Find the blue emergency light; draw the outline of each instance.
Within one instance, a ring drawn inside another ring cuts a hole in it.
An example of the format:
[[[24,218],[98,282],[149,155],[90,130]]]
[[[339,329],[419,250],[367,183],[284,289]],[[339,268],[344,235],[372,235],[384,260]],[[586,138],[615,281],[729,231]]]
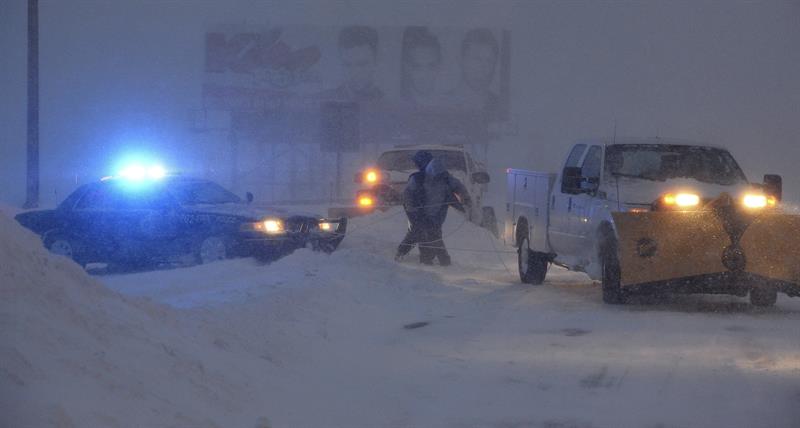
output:
[[[137,181],[141,181],[147,179],[156,180],[163,178],[167,175],[166,169],[162,166],[157,164],[146,166],[137,163],[126,166],[119,171],[118,177],[128,180]]]

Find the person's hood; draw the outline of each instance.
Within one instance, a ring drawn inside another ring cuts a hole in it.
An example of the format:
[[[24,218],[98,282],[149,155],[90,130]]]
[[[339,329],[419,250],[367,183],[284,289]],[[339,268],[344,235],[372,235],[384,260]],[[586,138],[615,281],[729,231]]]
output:
[[[445,168],[443,163],[438,159],[432,159],[428,164],[425,169],[425,174],[428,176],[435,177],[443,173],[447,172],[446,168]]]

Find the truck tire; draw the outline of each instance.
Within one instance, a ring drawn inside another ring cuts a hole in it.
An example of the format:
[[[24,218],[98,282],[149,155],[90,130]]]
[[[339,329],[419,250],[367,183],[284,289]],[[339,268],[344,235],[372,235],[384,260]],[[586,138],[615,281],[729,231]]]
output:
[[[755,286],[750,289],[749,297],[750,301],[753,306],[764,307],[768,307],[772,306],[776,303],[777,299],[777,290],[773,287],[769,287]]]
[[[519,240],[518,257],[518,266],[521,282],[534,285],[539,285],[543,283],[545,279],[548,267],[548,263],[547,259],[533,251],[531,251],[528,237],[523,237]]]
[[[626,296],[621,288],[621,271],[617,251],[618,246],[616,238],[606,235],[600,250],[600,255],[602,266],[602,298],[604,303],[609,304],[624,304],[626,300]]]

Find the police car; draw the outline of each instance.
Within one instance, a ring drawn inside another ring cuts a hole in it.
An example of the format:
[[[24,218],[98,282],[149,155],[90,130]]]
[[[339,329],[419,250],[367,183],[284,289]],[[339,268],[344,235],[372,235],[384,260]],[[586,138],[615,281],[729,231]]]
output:
[[[335,250],[343,238],[347,225],[346,218],[326,219],[313,215],[251,207],[252,197],[249,193],[246,202],[213,181],[176,175],[167,175],[158,169],[149,173],[143,171],[119,177],[111,177],[81,186],[66,198],[56,209],[25,212],[16,216],[16,220],[25,227],[40,235],[44,244],[51,252],[69,257],[84,266],[88,263],[105,263],[129,267],[185,260],[188,256],[197,263],[206,263],[232,257],[252,256],[264,259],[273,259],[304,246],[327,252]]]

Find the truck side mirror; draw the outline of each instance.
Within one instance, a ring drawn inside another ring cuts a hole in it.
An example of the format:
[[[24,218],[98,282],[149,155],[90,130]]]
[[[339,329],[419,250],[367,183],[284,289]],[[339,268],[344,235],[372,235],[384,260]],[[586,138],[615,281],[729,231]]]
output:
[[[254,197],[253,193],[249,192],[246,192],[246,200],[248,204],[252,203],[254,199]]]
[[[764,177],[764,187],[767,193],[775,197],[778,201],[782,201],[782,176],[775,174],[765,174]]]
[[[562,173],[562,177],[561,192],[563,193],[576,194],[581,192],[581,167],[565,167]]]
[[[472,182],[476,183],[477,184],[485,184],[490,182],[490,177],[488,173],[481,171],[472,174],[471,177]]]

